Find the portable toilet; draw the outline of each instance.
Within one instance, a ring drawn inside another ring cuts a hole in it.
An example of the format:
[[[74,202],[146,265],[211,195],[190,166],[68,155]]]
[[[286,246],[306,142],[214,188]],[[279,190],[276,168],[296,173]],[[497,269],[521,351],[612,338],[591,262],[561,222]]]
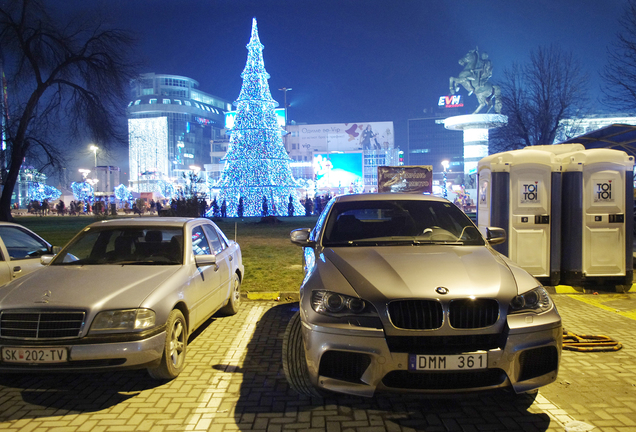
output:
[[[494,248],[514,261],[544,284],[557,285],[560,277],[561,184],[561,166],[552,152],[528,148],[494,154],[484,158],[478,163],[478,192],[477,219],[479,228],[483,231],[488,226],[505,228],[508,240]]]
[[[633,208],[634,204],[633,189],[633,174],[634,158],[623,151],[608,149],[590,149],[560,155],[563,168],[563,198],[561,283],[576,286],[581,286],[589,282],[607,285],[616,285],[621,292],[631,288],[633,276]]]

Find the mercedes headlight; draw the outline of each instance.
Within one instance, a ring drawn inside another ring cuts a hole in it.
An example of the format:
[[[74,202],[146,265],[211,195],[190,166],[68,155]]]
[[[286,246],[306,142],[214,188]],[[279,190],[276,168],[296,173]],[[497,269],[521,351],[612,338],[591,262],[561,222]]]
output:
[[[544,287],[540,286],[525,293],[515,296],[510,303],[510,313],[520,313],[527,312],[542,313],[552,309],[552,301]]]
[[[95,318],[91,327],[90,333],[101,332],[120,332],[141,331],[155,326],[155,312],[149,309],[128,309],[126,310],[113,310],[100,312]]]

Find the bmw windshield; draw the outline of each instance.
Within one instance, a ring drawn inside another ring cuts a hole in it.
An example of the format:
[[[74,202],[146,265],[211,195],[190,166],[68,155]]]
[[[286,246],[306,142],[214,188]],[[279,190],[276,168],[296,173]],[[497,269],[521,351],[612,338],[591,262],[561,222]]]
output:
[[[364,201],[339,202],[334,205],[327,220],[322,241],[323,246],[374,246],[444,244],[461,245],[485,245],[483,238],[471,220],[453,204],[446,202],[410,200]]]

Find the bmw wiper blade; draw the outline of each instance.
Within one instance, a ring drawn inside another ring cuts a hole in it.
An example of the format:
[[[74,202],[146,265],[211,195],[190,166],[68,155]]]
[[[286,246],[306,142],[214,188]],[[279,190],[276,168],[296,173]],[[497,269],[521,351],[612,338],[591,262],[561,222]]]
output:
[[[464,245],[464,242],[460,241],[453,241],[433,240],[412,240],[413,244],[418,245],[427,245],[431,244],[436,245],[460,245],[458,246]]]

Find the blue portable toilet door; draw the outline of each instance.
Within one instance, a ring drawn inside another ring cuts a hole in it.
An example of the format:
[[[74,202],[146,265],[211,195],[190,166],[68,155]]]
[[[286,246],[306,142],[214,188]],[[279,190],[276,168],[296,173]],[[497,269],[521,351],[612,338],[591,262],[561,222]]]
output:
[[[532,275],[538,278],[550,278],[550,242],[551,212],[551,166],[543,164],[533,163],[526,166],[517,165],[516,169],[511,169],[510,176],[511,193],[510,200],[510,232],[509,257]]]
[[[625,242],[625,217],[631,217],[631,208],[627,213],[625,207],[625,169],[612,164],[591,164],[583,167],[583,236],[582,240],[583,274],[587,277],[614,276],[622,276],[626,275]]]

